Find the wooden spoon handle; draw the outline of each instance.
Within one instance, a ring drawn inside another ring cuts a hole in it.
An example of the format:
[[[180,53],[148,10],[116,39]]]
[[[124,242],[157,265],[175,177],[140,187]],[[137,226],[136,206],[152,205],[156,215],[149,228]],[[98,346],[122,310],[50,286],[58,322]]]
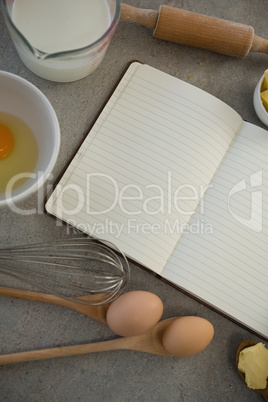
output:
[[[50,294],[46,294],[35,292],[22,290],[13,288],[3,287],[0,286],[0,295],[3,296],[18,298],[28,300],[44,302],[55,304],[65,305],[66,301],[65,300],[58,297]]]
[[[61,347],[17,353],[8,354],[4,355],[0,355],[0,365],[16,363],[42,359],[77,355],[82,354],[115,350],[132,350],[164,356],[171,356],[164,348],[162,342],[163,335],[167,327],[173,322],[178,319],[178,317],[174,317],[159,322],[151,329],[146,332],[136,336],[118,338],[111,340],[102,342],[77,345]]]
[[[217,18],[179,9],[165,5],[160,6],[159,12],[151,10],[143,10],[123,4],[121,4],[121,20],[131,22],[135,22],[150,28],[154,29],[153,36],[157,38],[186,45],[236,57],[242,58],[247,56],[249,52],[259,52],[268,53],[268,40],[255,36],[254,30],[251,26]]]
[[[263,396],[265,401],[268,402],[268,388],[267,388],[261,392]]]
[[[17,289],[5,287],[0,287],[0,296],[4,296],[17,298],[27,300],[37,301],[47,303],[54,304],[70,308],[90,317],[102,323],[107,324],[106,318],[106,314],[110,304],[100,305],[92,305],[82,304],[58,297],[53,295]],[[80,298],[82,301],[86,301],[90,299],[90,296],[84,296]]]
[[[71,356],[90,353],[108,351],[113,350],[124,349],[124,342],[120,342],[126,338],[116,338],[118,339],[108,341],[78,345],[59,347],[38,350],[2,355],[0,355],[0,365],[12,364],[30,361],[46,359],[61,357]]]

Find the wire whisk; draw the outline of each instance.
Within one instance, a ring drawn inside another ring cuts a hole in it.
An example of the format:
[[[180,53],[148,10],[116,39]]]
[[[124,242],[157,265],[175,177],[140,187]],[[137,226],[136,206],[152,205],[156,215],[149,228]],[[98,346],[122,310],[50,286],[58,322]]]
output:
[[[97,240],[85,237],[75,237],[53,242],[40,243],[29,245],[23,245],[11,248],[0,248],[0,273],[10,276],[50,294],[76,302],[84,304],[97,305],[111,302],[119,296],[123,291],[128,283],[130,272],[129,264],[125,255],[113,244],[107,241]],[[85,300],[81,300],[81,296],[89,296],[93,296]]]

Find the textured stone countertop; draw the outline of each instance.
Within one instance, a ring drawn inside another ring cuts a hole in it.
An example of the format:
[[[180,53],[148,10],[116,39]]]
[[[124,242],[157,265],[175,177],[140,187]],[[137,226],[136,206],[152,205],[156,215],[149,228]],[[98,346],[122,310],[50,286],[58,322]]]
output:
[[[235,354],[237,346],[243,339],[262,340],[255,335],[154,276],[131,262],[131,278],[128,290],[139,289],[152,291],[162,298],[164,305],[163,318],[182,315],[198,315],[207,319],[214,325],[215,335],[210,345],[201,353],[190,358],[163,357],[130,351],[116,351],[24,363],[0,367],[0,401],[102,401],[183,401],[187,402],[218,401],[250,402],[263,400],[262,396],[248,389],[237,374],[235,364]],[[152,30],[141,26],[124,22],[119,23],[105,58],[96,71],[82,80],[64,84],[47,81],[35,75],[25,67],[18,56],[8,32],[0,11],[0,69],[14,73],[28,80],[39,88],[48,98],[56,111],[61,129],[61,148],[51,179],[45,186],[42,192],[36,193],[19,205],[22,211],[36,208],[36,213],[28,215],[13,212],[7,207],[0,210],[0,244],[10,246],[24,242],[45,241],[68,236],[68,229],[44,213],[44,200],[46,192],[57,179],[72,157],[111,91],[130,61],[135,59],[164,71],[201,88],[221,99],[235,109],[246,120],[264,128],[256,116],[253,106],[253,91],[260,77],[268,66],[268,54],[251,53],[243,60],[152,38]],[[58,306],[23,300],[0,297],[0,348],[2,354],[29,350],[107,340],[114,338],[114,334],[105,326],[77,312]],[[157,10],[161,3],[217,17],[240,22],[253,26],[257,35],[268,38],[268,8],[265,0],[186,0],[128,0],[128,4]]]

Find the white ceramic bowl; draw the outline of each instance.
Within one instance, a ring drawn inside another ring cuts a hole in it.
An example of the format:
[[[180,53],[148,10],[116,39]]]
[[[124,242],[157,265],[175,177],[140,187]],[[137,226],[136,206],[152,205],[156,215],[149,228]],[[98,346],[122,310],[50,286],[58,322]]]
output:
[[[253,97],[253,101],[255,110],[259,118],[262,122],[264,124],[267,126],[268,126],[268,113],[264,107],[262,103],[260,94],[261,92],[261,87],[264,77],[264,75],[263,75],[256,86]]]
[[[28,179],[20,186],[13,190],[11,194],[0,193],[0,206],[13,205],[17,202],[23,200],[42,186],[53,168],[56,162],[58,156],[60,144],[60,130],[58,120],[55,112],[52,106],[44,94],[32,84],[26,80],[18,76],[8,72],[0,71],[0,111],[12,114],[18,117],[30,126],[37,140],[38,146],[38,160],[34,172],[32,172],[34,177]]]

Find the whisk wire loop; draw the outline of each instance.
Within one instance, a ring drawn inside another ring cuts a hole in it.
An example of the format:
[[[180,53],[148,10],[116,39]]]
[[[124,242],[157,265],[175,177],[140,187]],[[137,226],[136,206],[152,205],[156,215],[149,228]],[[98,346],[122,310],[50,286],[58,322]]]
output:
[[[23,245],[13,248],[0,248],[0,272],[24,282],[56,296],[80,303],[93,305],[106,303],[111,301],[118,297],[125,288],[129,278],[130,270],[127,258],[114,244],[106,241],[82,237],[77,237],[54,242],[38,243],[30,245]],[[82,300],[80,296],[93,295],[89,300]]]

